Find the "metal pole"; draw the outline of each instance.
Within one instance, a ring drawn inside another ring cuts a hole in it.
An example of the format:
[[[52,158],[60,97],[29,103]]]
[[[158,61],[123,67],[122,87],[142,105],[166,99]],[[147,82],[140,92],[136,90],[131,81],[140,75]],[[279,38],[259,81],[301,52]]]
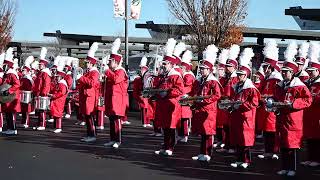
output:
[[[125,0],[125,68],[127,72],[128,70],[128,66],[129,68],[128,63],[129,52],[128,47],[128,17],[129,19],[128,14],[128,0]]]

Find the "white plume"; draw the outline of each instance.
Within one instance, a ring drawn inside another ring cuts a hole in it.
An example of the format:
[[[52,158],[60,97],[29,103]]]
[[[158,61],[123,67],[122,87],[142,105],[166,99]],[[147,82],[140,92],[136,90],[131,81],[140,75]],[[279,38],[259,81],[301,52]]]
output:
[[[57,56],[54,60],[54,61],[53,65],[58,66],[59,63],[61,58],[63,58],[61,56]]]
[[[265,75],[264,70],[262,65],[260,65],[258,72],[260,72],[264,77]]]
[[[298,51],[297,50],[297,46],[296,41],[291,41],[287,47],[286,51],[284,52],[284,56],[286,61],[290,61],[291,62],[295,60],[294,58]]]
[[[190,64],[193,57],[193,55],[191,51],[190,50],[186,50],[188,51],[185,51],[182,57],[182,62],[184,62]]]
[[[103,57],[101,62],[103,66],[108,66],[106,65],[110,62],[108,62],[110,57],[109,56],[110,55],[105,56],[104,59]]]
[[[65,65],[70,66],[71,66],[72,63],[75,58],[71,57],[67,57],[65,61]]]
[[[140,67],[145,66],[147,66],[147,62],[148,60],[146,56],[143,56],[140,62]]]
[[[25,61],[24,64],[24,66],[26,66],[30,68],[32,62],[34,61],[34,57],[32,56],[28,56]]]
[[[13,59],[13,48],[11,47],[9,47],[6,52],[5,56],[5,60],[7,60],[12,61]]]
[[[45,58],[47,54],[47,48],[43,47],[41,49],[40,55],[40,59],[45,60]]]
[[[15,70],[19,68],[19,60],[16,58],[14,58],[13,63],[13,69],[15,69]]]
[[[36,69],[40,68],[39,67],[39,61],[36,61],[36,60],[31,63],[31,68]]]
[[[183,53],[182,52],[186,50],[186,44],[183,42],[179,42],[175,47],[173,55],[177,57],[181,57],[179,56]]]
[[[318,42],[311,42],[310,44],[308,58],[311,62],[319,62],[319,56],[320,50],[320,46]]]
[[[302,44],[301,44],[298,52],[299,52],[298,56],[302,58],[306,59],[306,58],[308,54],[309,47],[309,43],[307,42],[302,42]]]
[[[5,53],[0,54],[0,66],[2,66],[5,58]],[[0,67],[1,68],[1,67]]]
[[[278,49],[277,44],[275,40],[271,39],[267,41],[263,50],[263,53],[266,59],[267,58],[277,61],[278,61],[279,57],[279,47]]]
[[[172,38],[168,39],[168,40],[166,44],[165,50],[166,56],[172,56],[175,48],[176,42],[177,41]]]
[[[205,49],[203,56],[204,54],[204,58],[203,59],[210,62],[210,63],[214,65],[217,57],[218,48],[213,44],[208,46],[207,45],[206,51]]]
[[[226,62],[228,58],[229,54],[229,50],[227,49],[223,49],[219,55],[218,62],[221,64],[226,64]]]
[[[121,42],[120,38],[119,38],[115,39],[115,41],[113,43],[111,50],[112,54],[118,54],[119,48],[120,50]]]
[[[236,60],[240,52],[240,46],[235,44],[234,44],[230,47],[228,59]]]
[[[58,59],[57,70],[58,71],[63,71],[64,67],[66,63],[70,57],[69,57],[63,56],[65,57],[61,57]]]
[[[240,59],[240,65],[243,66],[249,66],[250,62],[252,58],[253,56],[254,58],[254,53],[252,48],[245,48],[241,54],[239,61]]]
[[[95,57],[95,53],[98,49],[98,43],[96,42],[94,42],[91,46],[88,52],[88,56],[94,58]]]

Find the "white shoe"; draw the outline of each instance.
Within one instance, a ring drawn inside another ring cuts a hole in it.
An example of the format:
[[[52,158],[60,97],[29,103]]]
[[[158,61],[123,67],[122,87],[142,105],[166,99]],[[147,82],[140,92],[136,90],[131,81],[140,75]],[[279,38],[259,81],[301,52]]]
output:
[[[257,156],[259,159],[263,159],[271,157],[273,155],[270,153],[263,153],[265,154],[261,154]]]
[[[188,136],[185,136],[178,141],[182,142],[187,143],[188,139]]]
[[[293,177],[294,175],[295,177],[296,172],[294,171],[288,171],[287,176]]]
[[[201,161],[205,161],[209,162],[211,159],[212,158],[208,155],[204,155],[197,160]]]
[[[7,135],[17,135],[17,130],[8,130],[4,133]]]
[[[61,133],[62,131],[62,129],[56,129],[52,132],[57,133]]]
[[[7,131],[2,131],[2,134],[6,134],[9,130],[5,130]]]
[[[150,124],[146,124],[146,127],[148,127],[152,128],[154,126]]]
[[[88,142],[92,142],[96,141],[96,137],[86,137],[82,139],[81,140],[81,141]]]
[[[34,115],[35,113],[35,111],[31,112],[30,111],[29,115]]]
[[[310,162],[308,166],[312,167],[316,167],[320,165],[320,163],[318,162]]]
[[[231,163],[230,165],[235,168],[239,167],[242,163],[243,162],[234,162],[236,163]]]
[[[25,124],[23,124],[24,129],[25,128],[29,128],[29,125]]]
[[[122,124],[125,125],[130,125],[132,123],[128,121],[122,121]]]
[[[256,135],[256,138],[259,139],[263,138],[263,135]]]
[[[239,165],[241,166],[240,167],[244,168],[245,169],[250,165],[247,163],[243,163]]]
[[[46,128],[41,126],[36,128],[36,129],[40,131],[46,130],[44,129]]]
[[[54,119],[48,119],[47,122],[53,123],[54,121]]]
[[[194,156],[193,155],[192,160],[198,160],[204,156],[203,154],[198,154],[200,155]]]
[[[163,149],[161,149],[154,152],[156,153],[154,154],[158,155],[162,154],[166,151]]]
[[[104,128],[104,126],[97,126],[96,129],[99,130],[103,130]]]
[[[0,132],[2,132],[2,128],[0,128]]]
[[[65,117],[65,118],[69,119],[71,117],[70,114],[66,114]]]
[[[153,136],[157,137],[161,137],[163,135],[160,133],[155,133],[155,135]]]
[[[116,142],[115,141],[111,141],[109,142],[104,144],[104,146],[108,146],[106,147],[113,146]]]
[[[228,152],[230,154],[234,154],[236,151],[233,149],[229,149]]]
[[[87,125],[86,124],[86,122],[82,122],[78,125],[83,126]]]
[[[310,161],[303,161],[305,162],[301,162],[300,164],[306,166],[310,166],[308,165],[312,162]]]
[[[279,175],[285,175],[289,172],[286,170],[281,170],[276,173]]]
[[[279,158],[280,157],[276,154],[273,154],[272,157],[273,160],[278,160]]]
[[[173,152],[170,150],[165,150],[165,152],[163,154],[167,156],[172,156]]]
[[[112,147],[116,149],[119,148],[119,147],[121,143],[119,142],[115,142],[117,143],[114,143]]]

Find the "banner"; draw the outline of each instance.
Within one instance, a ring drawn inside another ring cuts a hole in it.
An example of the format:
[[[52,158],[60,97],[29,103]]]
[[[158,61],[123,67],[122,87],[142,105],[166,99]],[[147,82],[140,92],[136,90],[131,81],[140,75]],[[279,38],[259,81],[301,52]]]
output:
[[[139,19],[140,17],[141,8],[142,0],[131,0],[131,16],[130,14],[131,19]]]
[[[113,0],[114,6],[114,17],[119,17],[124,18],[125,16],[125,0]]]

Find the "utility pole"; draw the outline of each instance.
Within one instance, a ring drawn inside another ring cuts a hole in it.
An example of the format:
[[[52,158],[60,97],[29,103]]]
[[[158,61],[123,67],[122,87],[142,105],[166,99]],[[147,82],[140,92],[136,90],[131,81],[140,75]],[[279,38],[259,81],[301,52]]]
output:
[[[128,0],[125,0],[125,68],[127,72],[129,68],[128,61],[129,54],[128,43],[128,22],[129,18],[128,13]]]

